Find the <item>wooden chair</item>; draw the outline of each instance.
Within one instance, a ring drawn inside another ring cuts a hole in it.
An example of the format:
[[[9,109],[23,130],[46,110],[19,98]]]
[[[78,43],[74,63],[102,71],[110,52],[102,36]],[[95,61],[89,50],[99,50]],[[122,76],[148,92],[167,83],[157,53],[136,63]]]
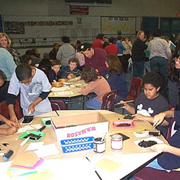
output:
[[[131,82],[131,86],[127,96],[125,100],[134,100],[135,101],[138,97],[140,94],[140,93],[142,86],[142,79],[138,77],[134,77]]]
[[[59,100],[50,100],[52,108],[53,111],[60,110],[66,110],[67,109],[66,105],[63,101]]]
[[[6,103],[6,101],[4,101],[0,103],[0,114],[4,116],[8,119],[10,118],[8,107]],[[17,118],[20,119],[23,117],[22,108],[21,110],[20,104],[18,100],[15,100],[14,108]]]
[[[114,111],[114,106],[117,94],[117,90],[112,90],[114,91],[111,91],[107,93],[103,96],[102,101],[101,110],[105,110]]]
[[[149,167],[146,167],[144,168],[135,174],[133,177],[134,178],[137,180],[179,180],[180,178],[180,171],[174,171],[168,172],[161,170],[154,169]]]

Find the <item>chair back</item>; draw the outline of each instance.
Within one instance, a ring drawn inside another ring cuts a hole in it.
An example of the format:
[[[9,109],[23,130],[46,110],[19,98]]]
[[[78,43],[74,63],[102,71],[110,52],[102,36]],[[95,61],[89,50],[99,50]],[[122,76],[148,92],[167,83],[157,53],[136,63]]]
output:
[[[6,101],[4,101],[0,103],[0,114],[4,116],[8,119],[10,119],[10,117],[8,107],[6,103]],[[14,108],[17,118],[20,119],[23,117],[22,108],[21,110],[20,104],[18,100],[15,100]]]
[[[138,77],[134,77],[131,82],[131,86],[130,89],[126,98],[126,100],[136,100],[140,94],[140,93],[142,86],[142,79]]]
[[[166,139],[168,140],[174,135],[177,130],[175,130],[175,124],[176,124],[174,120],[174,118],[171,118],[170,126],[169,127],[167,133]]]
[[[117,94],[117,90],[112,90],[114,91],[111,91],[105,94],[104,95],[102,99],[102,101],[101,110],[105,110],[114,111],[114,106]]]
[[[66,105],[63,101],[59,100],[50,100],[51,106],[53,111],[60,110],[66,110],[67,109]]]

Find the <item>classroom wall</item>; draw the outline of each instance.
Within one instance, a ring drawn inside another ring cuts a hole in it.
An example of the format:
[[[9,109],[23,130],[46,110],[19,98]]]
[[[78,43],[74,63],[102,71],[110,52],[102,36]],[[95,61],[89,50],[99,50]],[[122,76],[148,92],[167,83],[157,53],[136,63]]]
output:
[[[176,17],[179,12],[180,14],[179,6],[180,8],[180,1],[178,0],[123,0],[112,0],[112,5],[109,6],[111,7],[90,7],[89,10],[89,15],[92,16],[111,16],[109,15],[116,16],[151,16],[172,17]],[[21,15],[32,16],[40,15],[45,16],[59,16],[63,15],[64,16],[68,16],[69,14],[69,6],[64,4],[64,0],[8,0],[0,0],[0,10],[2,15],[13,15],[17,16]]]

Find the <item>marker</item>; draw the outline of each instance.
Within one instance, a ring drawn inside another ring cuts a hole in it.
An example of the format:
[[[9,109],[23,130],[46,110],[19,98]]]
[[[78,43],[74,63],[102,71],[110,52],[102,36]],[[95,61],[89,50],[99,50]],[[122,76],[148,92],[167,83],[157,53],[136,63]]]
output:
[[[28,137],[23,141],[22,141],[20,145],[21,147],[25,145],[30,138],[30,136]]]
[[[36,131],[39,132],[43,131],[46,127],[47,126],[42,126],[41,128]]]
[[[12,155],[14,153],[12,149],[11,151],[9,148],[8,152],[5,153],[3,157],[4,162],[5,161],[8,161],[9,159]]]

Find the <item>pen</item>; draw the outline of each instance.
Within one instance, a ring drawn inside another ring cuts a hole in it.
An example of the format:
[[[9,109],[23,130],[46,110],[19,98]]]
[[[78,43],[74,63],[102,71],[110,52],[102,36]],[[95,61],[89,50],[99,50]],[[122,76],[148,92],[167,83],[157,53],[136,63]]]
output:
[[[94,166],[93,168],[94,170],[99,179],[102,180],[101,176],[99,174],[96,170]],[[87,156],[86,158],[90,163],[91,163],[91,162]],[[92,165],[93,164],[91,164],[91,165]]]
[[[36,131],[39,132],[43,131],[46,127],[47,126],[42,126],[41,128]]]

